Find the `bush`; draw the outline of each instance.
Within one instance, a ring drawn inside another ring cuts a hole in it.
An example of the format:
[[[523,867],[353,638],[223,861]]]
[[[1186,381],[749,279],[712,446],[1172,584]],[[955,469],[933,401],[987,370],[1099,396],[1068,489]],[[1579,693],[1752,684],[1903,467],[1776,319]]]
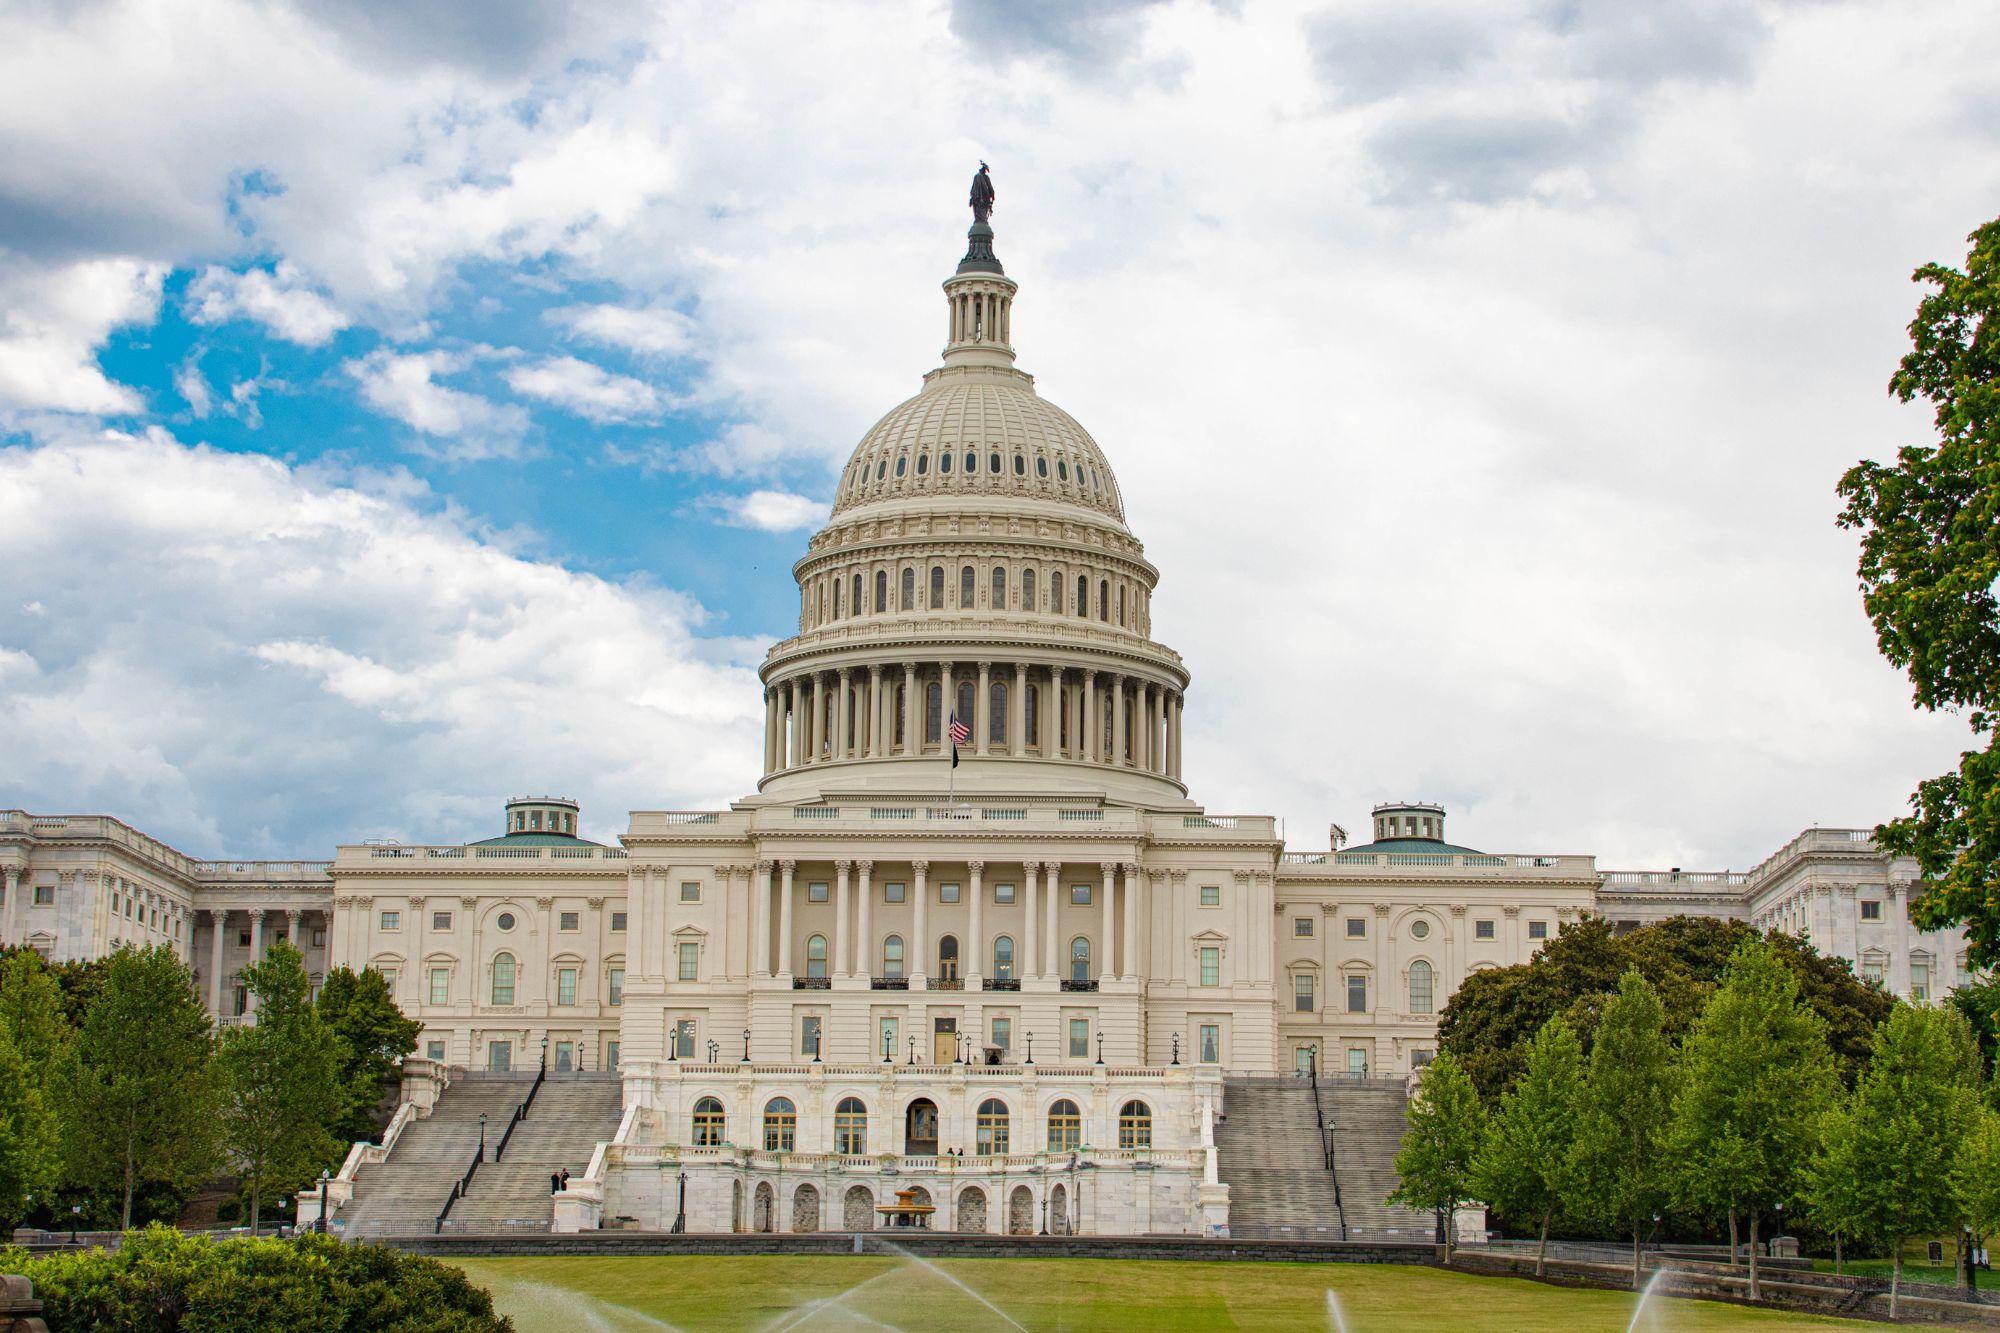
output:
[[[428,1258],[311,1234],[291,1240],[209,1240],[157,1225],[128,1233],[117,1251],[93,1250],[30,1258],[21,1250],[0,1251],[0,1271],[23,1273],[32,1281],[51,1328],[80,1333],[249,1333],[282,1328],[288,1333],[374,1333],[510,1333],[512,1323],[494,1313],[491,1297],[459,1270]]]

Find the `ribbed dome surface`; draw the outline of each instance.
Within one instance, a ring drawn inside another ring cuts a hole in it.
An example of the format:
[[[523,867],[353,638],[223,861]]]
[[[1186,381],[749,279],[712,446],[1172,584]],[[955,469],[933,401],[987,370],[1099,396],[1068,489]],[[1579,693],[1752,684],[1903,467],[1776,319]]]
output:
[[[1123,524],[1124,516],[1115,478],[1095,441],[1074,418],[1036,394],[1029,377],[1013,370],[949,368],[932,373],[921,392],[891,410],[866,434],[850,460],[833,507],[834,515],[879,500],[936,496],[1008,496],[1060,500],[1086,507]]]

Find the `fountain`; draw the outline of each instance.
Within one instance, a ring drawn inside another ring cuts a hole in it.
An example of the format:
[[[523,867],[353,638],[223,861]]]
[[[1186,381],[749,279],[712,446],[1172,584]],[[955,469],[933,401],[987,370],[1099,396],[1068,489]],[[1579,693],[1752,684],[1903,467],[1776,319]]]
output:
[[[913,1202],[920,1190],[913,1188],[895,1191],[896,1203],[876,1206],[876,1211],[884,1218],[884,1225],[890,1229],[928,1229],[931,1215],[937,1211],[934,1205]]]
[[[1340,1302],[1335,1291],[1330,1288],[1325,1291],[1325,1301],[1327,1309],[1327,1321],[1329,1333],[1349,1333]]]
[[[1665,1267],[1656,1268],[1652,1278],[1644,1285],[1626,1333],[1636,1333],[1646,1309],[1660,1283],[1670,1275],[1671,1270]]]
[[[923,1258],[901,1247],[885,1241],[877,1241],[880,1248],[901,1258],[908,1264],[914,1265],[929,1274],[945,1281],[984,1307],[1008,1326],[1020,1333],[1028,1333],[1027,1329],[993,1302],[966,1283]]]

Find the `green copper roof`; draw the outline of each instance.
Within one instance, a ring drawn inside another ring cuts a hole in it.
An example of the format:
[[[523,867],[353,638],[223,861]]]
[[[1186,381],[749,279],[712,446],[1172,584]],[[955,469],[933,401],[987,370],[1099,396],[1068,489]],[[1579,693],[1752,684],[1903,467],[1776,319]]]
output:
[[[543,832],[516,832],[467,844],[473,846],[583,846],[596,847],[604,845],[573,836]]]
[[[1340,848],[1342,854],[1357,853],[1395,853],[1484,855],[1474,849],[1447,843],[1434,839],[1397,838],[1381,840],[1358,846]]]

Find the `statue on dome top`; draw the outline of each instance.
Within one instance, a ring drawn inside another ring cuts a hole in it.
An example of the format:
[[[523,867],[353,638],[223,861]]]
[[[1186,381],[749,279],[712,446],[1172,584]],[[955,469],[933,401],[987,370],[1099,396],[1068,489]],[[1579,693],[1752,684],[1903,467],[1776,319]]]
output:
[[[995,193],[988,165],[982,160],[971,186],[969,202],[973,212],[975,224],[987,224],[994,205]]]

